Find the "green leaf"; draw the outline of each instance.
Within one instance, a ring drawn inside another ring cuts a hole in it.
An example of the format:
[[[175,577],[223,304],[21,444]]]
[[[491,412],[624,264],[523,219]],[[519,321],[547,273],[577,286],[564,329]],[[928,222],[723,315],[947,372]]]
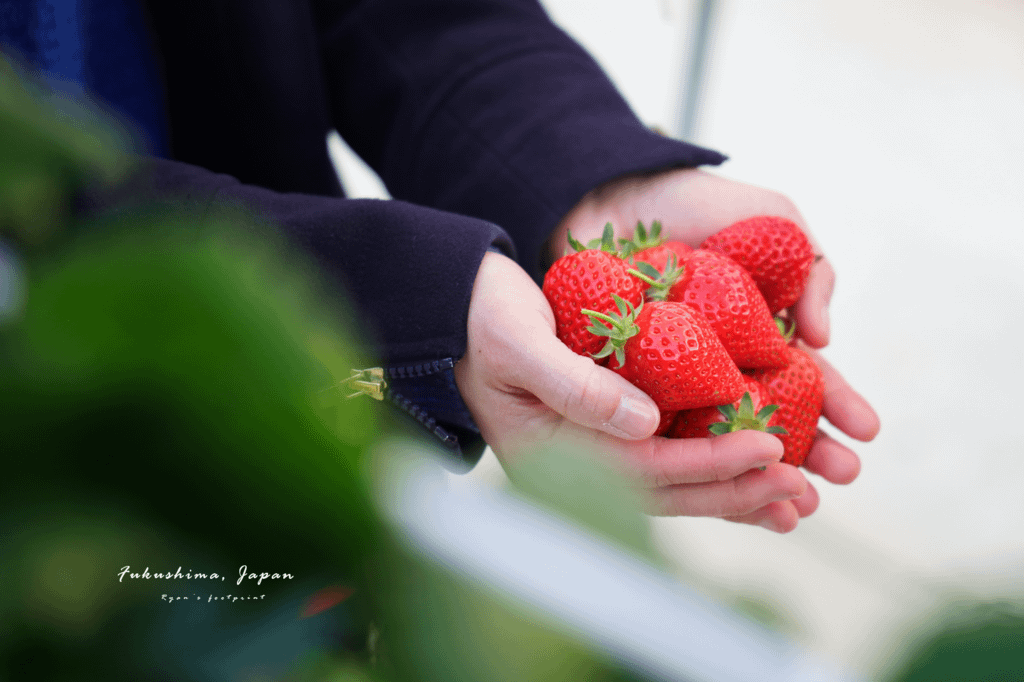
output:
[[[645,261],[640,261],[636,263],[636,269],[653,280],[659,279],[662,275],[653,265]]]
[[[639,220],[635,229],[635,235],[634,240],[638,243],[646,243],[648,239],[647,233],[644,224]]]
[[[710,432],[715,435],[721,435],[731,432],[731,427],[729,423],[723,422],[715,422],[709,426]]]
[[[600,241],[600,249],[603,251],[614,254],[618,254],[618,249],[616,248],[613,225],[611,222],[607,222],[604,227],[602,237]]]
[[[739,417],[748,419],[753,417],[753,406],[751,394],[750,395],[749,391],[744,393],[740,401],[739,413]]]
[[[613,299],[620,314],[624,319],[629,313],[630,308],[627,302],[618,295],[613,293]]]
[[[582,252],[588,248],[572,236],[571,231],[567,231],[567,240],[572,249],[576,252]]]
[[[783,338],[787,343],[791,341],[795,334],[796,324],[794,320],[789,320],[785,319],[780,316],[775,316],[774,319],[776,326]]]

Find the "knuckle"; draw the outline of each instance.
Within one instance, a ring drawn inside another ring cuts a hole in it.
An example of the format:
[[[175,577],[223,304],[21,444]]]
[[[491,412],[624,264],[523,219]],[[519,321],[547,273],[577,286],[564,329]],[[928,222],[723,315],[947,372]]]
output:
[[[642,441],[635,441],[631,443],[633,458],[638,467],[637,477],[642,487],[651,490],[662,488],[681,483],[683,478],[678,471],[674,471],[670,464],[670,459],[665,456],[656,439],[649,438]]]
[[[601,368],[593,363],[575,364],[566,380],[568,389],[565,393],[562,405],[564,415],[588,415],[597,422],[604,423],[610,420],[614,413],[617,401],[608,393],[606,383],[601,374]]]
[[[730,459],[723,450],[726,445],[720,437],[704,439],[706,447],[700,449],[702,471],[706,472],[710,479],[717,482],[735,481],[736,472],[730,463]]]

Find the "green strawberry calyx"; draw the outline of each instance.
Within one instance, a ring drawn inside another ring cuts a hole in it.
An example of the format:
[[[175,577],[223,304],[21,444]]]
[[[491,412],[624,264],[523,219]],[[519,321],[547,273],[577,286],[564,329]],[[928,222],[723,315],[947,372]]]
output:
[[[666,300],[670,289],[680,280],[685,271],[685,266],[679,265],[676,255],[671,254],[663,272],[659,271],[652,265],[644,261],[638,262],[635,268],[628,270],[628,273],[639,279],[648,285],[645,296],[647,300],[658,301]]]
[[[659,220],[652,221],[650,232],[647,231],[642,221],[638,221],[634,234],[632,238],[619,238],[620,250],[624,258],[627,257],[638,251],[657,246],[663,243],[663,239],[661,235],[662,226]]]
[[[732,404],[717,407],[719,411],[727,421],[710,424],[709,429],[712,434],[717,435],[743,430],[753,430],[782,435],[788,435],[788,431],[784,427],[778,426],[768,426],[771,417],[779,406],[775,404],[766,406],[755,414],[751,395],[748,390],[741,399],[738,411]]]
[[[588,309],[581,309],[581,312],[591,318],[592,322],[586,330],[598,336],[608,336],[608,341],[597,353],[591,354],[596,360],[614,354],[618,368],[624,367],[626,362],[624,347],[628,340],[639,333],[640,329],[635,321],[643,306],[643,301],[636,307],[616,294],[611,294],[619,313],[603,313]]]
[[[607,222],[603,229],[602,237],[591,240],[585,245],[572,237],[571,233],[567,233],[568,242],[573,249],[577,252],[588,250],[598,250],[606,252],[622,258],[622,254],[616,245],[614,234],[614,228],[612,222]]]
[[[783,318],[779,316],[775,316],[774,319],[776,326],[787,344],[793,339],[795,333],[796,325],[795,321]]]

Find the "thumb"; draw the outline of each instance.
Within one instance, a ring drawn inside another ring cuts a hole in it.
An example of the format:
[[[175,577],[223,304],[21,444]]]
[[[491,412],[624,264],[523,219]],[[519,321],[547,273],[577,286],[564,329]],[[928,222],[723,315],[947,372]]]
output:
[[[660,413],[654,401],[642,391],[614,372],[596,364],[589,358],[577,355],[552,335],[537,344],[523,365],[522,386],[551,408],[572,422],[625,439],[638,440],[652,436],[660,421]]]

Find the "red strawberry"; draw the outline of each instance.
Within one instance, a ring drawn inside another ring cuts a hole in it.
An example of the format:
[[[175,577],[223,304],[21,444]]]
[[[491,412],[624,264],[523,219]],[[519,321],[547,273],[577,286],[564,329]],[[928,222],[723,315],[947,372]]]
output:
[[[653,435],[658,436],[666,436],[673,424],[678,413],[678,411],[672,411],[660,410],[660,420],[658,428],[655,431]]]
[[[743,377],[706,321],[688,306],[676,303],[653,301],[635,308],[616,296],[619,315],[586,310],[585,314],[595,318],[591,330],[594,334],[608,337],[606,345],[597,356],[616,355],[609,367],[623,375],[652,398],[663,412],[727,403],[738,399],[744,391]]]
[[[686,257],[683,275],[668,291],[667,300],[686,303],[700,312],[710,323],[735,363],[742,368],[782,367],[786,365],[786,344],[763,298],[748,273],[738,264],[722,254],[698,248]]]
[[[557,337],[577,354],[591,356],[601,349],[605,341],[586,330],[592,321],[580,309],[589,309],[604,313],[614,311],[616,307],[612,295],[617,294],[637,307],[642,301],[645,284],[628,273],[632,266],[615,253],[611,223],[606,226],[601,249],[586,249],[569,235],[570,244],[578,251],[558,259],[546,273],[542,289],[554,313]]]
[[[683,438],[709,437],[713,435],[746,429],[764,431],[777,434],[784,433],[785,429],[775,425],[769,426],[773,414],[778,406],[769,404],[766,390],[755,380],[749,377],[744,377],[746,391],[741,399],[729,405],[707,407],[680,411],[668,432],[668,437]]]
[[[816,434],[818,420],[822,412],[825,388],[822,372],[809,354],[799,348],[790,346],[788,350],[789,364],[785,368],[755,370],[748,375],[764,387],[768,401],[780,405],[773,418],[774,423],[785,428],[789,434],[779,436],[785,447],[783,462],[798,466],[802,464],[808,454]]]
[[[744,267],[751,275],[768,304],[772,314],[793,305],[802,295],[815,256],[808,238],[796,224],[784,218],[772,216],[758,216],[735,223],[711,236],[702,244],[701,248],[715,251],[728,256]]]

